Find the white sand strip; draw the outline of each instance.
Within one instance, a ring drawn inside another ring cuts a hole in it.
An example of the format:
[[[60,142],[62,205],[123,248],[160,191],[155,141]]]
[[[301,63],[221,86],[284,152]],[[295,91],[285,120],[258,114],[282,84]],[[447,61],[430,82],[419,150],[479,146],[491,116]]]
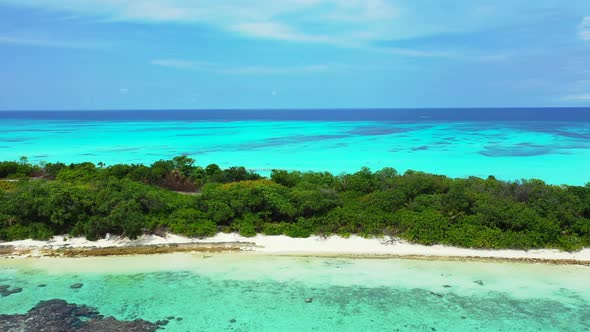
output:
[[[586,249],[576,252],[566,252],[553,249],[527,250],[494,250],[461,248],[438,245],[430,246],[409,243],[403,240],[388,241],[380,238],[364,238],[357,236],[351,236],[347,238],[332,236],[325,238],[314,236],[307,238],[292,238],[285,236],[274,236],[258,235],[254,237],[244,237],[234,233],[220,233],[213,237],[200,239],[169,234],[164,237],[153,235],[145,235],[136,240],[131,240],[124,238],[112,237],[108,240],[89,241],[84,238],[69,238],[62,236],[57,236],[48,241],[25,240],[0,243],[0,246],[11,246],[20,250],[34,250],[27,255],[38,255],[38,249],[95,248],[137,246],[201,243],[254,243],[255,246],[244,245],[244,249],[260,253],[272,255],[310,255],[393,256],[452,257],[490,258],[505,259],[572,260],[582,262],[590,262],[590,249]]]

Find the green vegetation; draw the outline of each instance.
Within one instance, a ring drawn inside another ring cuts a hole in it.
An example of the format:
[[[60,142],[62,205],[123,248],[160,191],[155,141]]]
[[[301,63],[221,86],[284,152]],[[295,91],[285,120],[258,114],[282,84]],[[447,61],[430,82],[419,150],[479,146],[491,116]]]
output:
[[[365,236],[396,236],[418,243],[483,248],[534,248],[551,247],[574,251],[590,244],[590,186],[552,186],[538,180],[511,182],[476,178],[458,179],[412,171],[399,174],[391,167],[374,172],[364,168],[354,174],[334,175],[327,172],[292,172],[273,170],[269,179],[240,167],[221,169],[216,165],[198,167],[191,158],[181,156],[170,160],[160,160],[151,165],[95,165],[91,163],[30,165],[25,157],[17,162],[0,162],[0,177],[13,181],[0,180],[0,241],[28,238],[45,239],[57,234],[83,235],[90,239],[103,238],[106,233],[121,234],[133,238],[145,233],[162,233],[166,231],[195,237],[210,236],[219,231],[236,231],[246,236],[262,233],[272,235],[283,234],[293,237],[359,234]]]

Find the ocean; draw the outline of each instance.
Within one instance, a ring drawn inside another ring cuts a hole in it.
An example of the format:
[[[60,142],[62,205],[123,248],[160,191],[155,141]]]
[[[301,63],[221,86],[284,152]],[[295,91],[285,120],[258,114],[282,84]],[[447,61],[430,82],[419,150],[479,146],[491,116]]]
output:
[[[590,331],[590,268],[585,266],[455,261],[268,256],[250,253],[205,255],[199,253],[117,257],[0,259],[0,285],[23,291],[0,298],[0,314],[23,314],[42,300],[59,299],[96,308],[101,314],[123,320],[166,321],[165,331]],[[216,163],[223,167],[241,165],[267,175],[272,169],[354,172],[365,166],[374,170],[391,166],[401,172],[411,169],[457,177],[493,175],[501,179],[538,178],[550,183],[582,185],[590,181],[590,109],[439,109],[397,110],[258,110],[27,112],[0,112],[0,160],[15,160],[24,155],[34,162],[63,162],[146,163],[183,154],[195,158],[200,165]]]
[[[94,306],[101,314],[123,320],[144,319],[149,321],[170,320],[164,331],[520,331],[588,331],[590,327],[590,268],[581,266],[561,266],[538,264],[436,261],[401,259],[362,259],[264,256],[253,254],[167,254],[151,256],[84,258],[56,258],[0,260],[0,283],[23,288],[21,292],[0,299],[0,314],[24,313],[40,301],[57,298],[73,303]],[[84,283],[80,289],[69,288],[74,283]]]
[[[474,109],[376,109],[232,110],[70,111],[0,111],[0,160],[16,160],[24,155],[34,162],[66,162],[147,163],[180,155],[192,156],[200,166],[215,163],[223,167],[240,166],[268,175],[272,169],[327,171],[335,173],[354,172],[365,166],[375,170],[390,166],[402,172],[409,169],[458,177],[476,176],[485,177],[491,175],[504,180],[535,178],[554,184],[584,185],[590,181],[590,108],[520,108]]]

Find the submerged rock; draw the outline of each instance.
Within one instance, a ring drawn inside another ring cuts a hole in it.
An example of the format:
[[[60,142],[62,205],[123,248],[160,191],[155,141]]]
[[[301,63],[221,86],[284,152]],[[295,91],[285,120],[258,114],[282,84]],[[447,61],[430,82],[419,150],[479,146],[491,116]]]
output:
[[[430,294],[441,298],[445,295],[438,293],[430,291]]]
[[[83,285],[82,283],[74,283],[76,284],[73,284],[69,287],[73,289],[78,289],[84,286]]]
[[[92,331],[99,332],[151,332],[156,331],[157,325],[147,321],[139,319],[131,321],[120,321],[112,317],[102,318],[98,311],[93,308],[83,305],[70,304],[63,300],[55,299],[40,302],[25,314],[4,315],[0,315],[0,331],[11,332],[31,332],[35,331],[52,332],[88,332]]]
[[[230,319],[229,322],[231,323],[235,323],[238,321],[235,319]]]
[[[159,320],[154,323],[159,326],[164,326],[168,324],[170,322],[167,320]]]
[[[303,301],[306,303],[311,303],[313,300],[313,298],[307,298]]]
[[[0,288],[0,294],[2,297],[6,297],[13,294],[22,292],[22,288],[18,287],[11,289],[9,289],[9,286],[3,287],[6,285],[2,285]]]

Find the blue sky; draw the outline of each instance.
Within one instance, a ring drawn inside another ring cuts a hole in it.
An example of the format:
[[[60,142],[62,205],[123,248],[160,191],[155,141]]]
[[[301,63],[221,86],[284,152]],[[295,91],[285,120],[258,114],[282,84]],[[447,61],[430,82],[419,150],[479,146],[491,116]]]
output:
[[[197,108],[425,107],[590,106],[590,0],[365,0],[150,0],[0,0],[0,109],[132,109]]]

